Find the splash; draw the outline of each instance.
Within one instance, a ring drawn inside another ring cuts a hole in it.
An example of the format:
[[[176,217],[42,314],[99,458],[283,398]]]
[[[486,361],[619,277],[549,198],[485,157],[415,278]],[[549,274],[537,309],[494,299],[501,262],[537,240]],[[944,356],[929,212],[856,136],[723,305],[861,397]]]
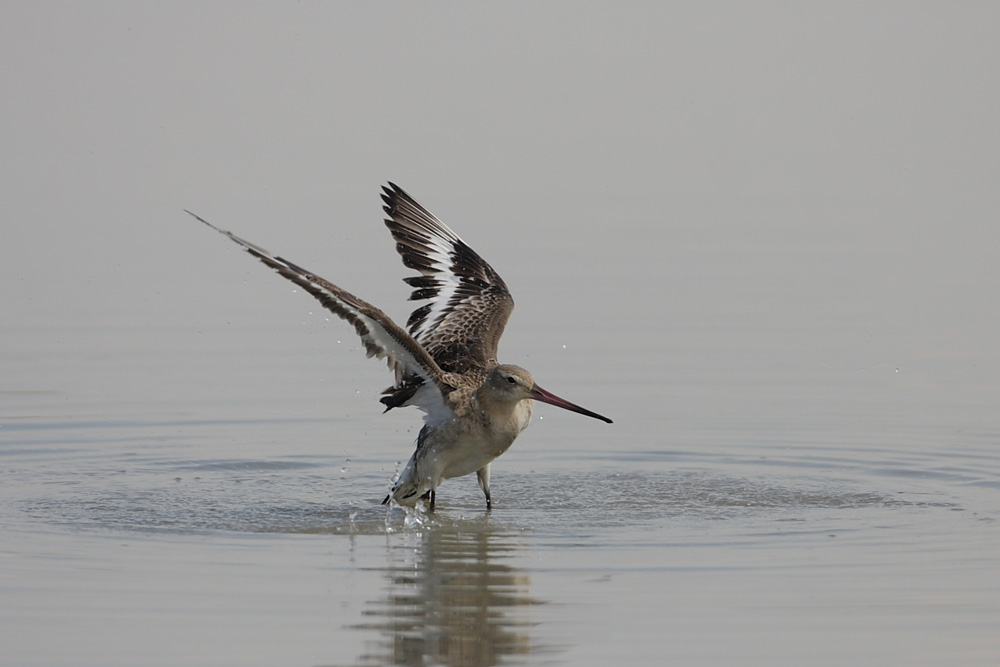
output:
[[[400,505],[393,500],[387,505],[384,519],[385,531],[388,534],[395,533],[399,526],[392,521],[393,510],[397,508],[404,512],[402,527],[405,532],[417,532],[433,524],[433,518],[423,503],[418,503],[412,507]]]

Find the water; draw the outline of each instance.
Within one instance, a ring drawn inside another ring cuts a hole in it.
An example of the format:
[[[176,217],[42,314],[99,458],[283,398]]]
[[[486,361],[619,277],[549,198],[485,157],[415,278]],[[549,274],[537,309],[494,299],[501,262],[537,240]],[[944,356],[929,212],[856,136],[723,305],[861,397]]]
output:
[[[998,8],[991,4],[564,4],[430,6],[419,3],[204,5],[165,3],[4,3],[0,8],[0,86],[5,92],[0,191],[0,665],[663,665],[997,665],[1000,661],[1000,271]],[[501,360],[528,368],[542,387],[615,420],[611,425],[538,404],[532,426],[494,466],[490,513],[473,477],[445,482],[433,516],[380,506],[393,475],[408,458],[420,423],[415,411],[380,412],[379,393],[391,380],[383,364],[366,359],[350,327],[184,213],[187,208],[365,297],[403,323],[412,306],[376,195],[391,178],[449,224],[502,274],[518,303],[500,348]]]
[[[137,350],[121,359],[121,338],[101,329],[75,336],[88,350],[63,349],[68,358],[91,358],[67,369],[70,387],[89,367],[105,394],[60,389],[6,392],[2,431],[2,624],[6,664],[234,664],[371,665],[394,664],[600,664],[670,660],[695,664],[992,663],[997,654],[999,457],[992,413],[943,396],[894,367],[829,369],[823,383],[798,370],[705,362],[703,374],[659,375],[659,363],[672,364],[668,351],[632,384],[616,382],[600,359],[584,374],[568,344],[569,370],[546,384],[617,419],[611,427],[541,406],[534,424],[494,468],[495,509],[487,513],[474,477],[448,481],[439,492],[439,511],[414,517],[379,505],[399,461],[408,456],[418,419],[406,413],[377,416],[376,391],[355,393],[354,382],[380,387],[381,372],[356,349],[330,350],[326,341],[294,324],[289,327],[227,327],[172,335],[200,340],[184,355],[144,350],[139,338],[157,341],[154,331],[131,330]],[[52,330],[21,338],[18,357],[39,357],[67,332]],[[756,340],[752,335],[701,345],[718,358]],[[147,396],[128,395],[126,381],[141,360]],[[239,359],[249,351],[263,382],[246,385]],[[299,337],[301,356],[289,357],[275,337]],[[573,337],[576,348],[600,347],[600,331]],[[704,331],[675,337],[678,347],[697,350]],[[337,364],[360,376],[322,381]],[[171,377],[200,377],[181,395]],[[206,371],[200,361],[210,357],[233,372]],[[251,349],[226,357],[235,338]],[[315,329],[340,335],[336,321]]]

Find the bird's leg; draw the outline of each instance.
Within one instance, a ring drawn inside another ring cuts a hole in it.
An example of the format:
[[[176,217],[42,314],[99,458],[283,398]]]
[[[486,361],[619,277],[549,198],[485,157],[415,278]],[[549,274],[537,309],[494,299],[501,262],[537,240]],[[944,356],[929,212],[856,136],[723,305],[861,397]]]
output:
[[[420,499],[426,501],[428,504],[428,510],[433,512],[435,505],[435,489],[430,489],[420,496]]]
[[[488,510],[491,509],[492,503],[491,504],[490,481],[490,465],[488,464],[477,471],[477,478],[480,486],[484,493],[486,500]]]

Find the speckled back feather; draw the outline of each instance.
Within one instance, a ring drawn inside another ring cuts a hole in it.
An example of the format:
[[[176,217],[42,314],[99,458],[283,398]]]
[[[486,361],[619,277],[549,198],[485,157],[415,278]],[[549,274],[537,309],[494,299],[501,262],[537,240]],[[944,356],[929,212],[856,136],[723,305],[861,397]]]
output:
[[[420,274],[405,278],[405,282],[415,288],[409,299],[429,301],[412,312],[407,323],[409,332],[445,372],[484,377],[486,372],[496,364],[499,341],[514,304],[506,285],[497,272],[449,228],[395,184],[389,183],[383,190],[384,210],[389,217],[384,221],[394,238],[404,265]],[[403,374],[397,376],[396,385],[387,389],[382,401],[389,409],[407,403],[423,380]]]

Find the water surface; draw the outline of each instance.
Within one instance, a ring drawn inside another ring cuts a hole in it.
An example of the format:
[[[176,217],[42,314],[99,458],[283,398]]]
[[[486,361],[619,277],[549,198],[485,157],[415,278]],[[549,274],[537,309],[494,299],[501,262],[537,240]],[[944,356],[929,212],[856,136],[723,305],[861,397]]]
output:
[[[34,2],[0,5],[1,170],[0,317],[0,665],[260,665],[995,665],[1000,663],[1000,274],[999,53],[996,4],[465,4],[441,9],[422,3],[211,4]],[[518,303],[500,348],[501,361],[527,367],[543,387],[615,420],[610,425],[538,404],[533,424],[493,468],[494,509],[488,513],[473,477],[446,482],[435,514],[411,516],[380,506],[394,472],[409,456],[420,422],[415,411],[381,412],[378,394],[392,380],[382,364],[366,359],[351,327],[184,213],[187,208],[367,298],[402,324],[413,305],[381,214],[378,188],[395,181],[448,223],[503,276]]]
[[[771,410],[704,417],[692,397],[683,409],[661,399],[681,378],[674,374],[660,393],[639,389],[604,392],[598,379],[610,370],[593,360],[590,381],[568,374],[547,384],[618,419],[610,427],[540,406],[535,423],[494,468],[495,509],[487,513],[474,478],[451,480],[440,489],[438,512],[411,516],[378,504],[415,434],[417,414],[378,416],[374,392],[353,417],[337,417],[337,392],[354,399],[351,383],[319,381],[314,371],[341,361],[291,363],[267,329],[226,327],[217,340],[253,339],[255,368],[264,379],[295,374],[297,390],[275,397],[266,382],[241,388],[228,379],[225,400],[203,400],[216,380],[183,357],[149,353],[147,372],[168,377],[181,365],[204,383],[169,403],[107,399],[57,389],[6,393],[2,433],[3,627],[10,664],[135,664],[605,664],[611,661],[651,662],[666,654],[693,663],[844,662],[870,658],[885,662],[988,664],[996,653],[998,457],[989,415],[934,406],[919,386],[894,390],[896,398],[869,407],[844,383],[822,387],[826,410],[811,415]],[[770,376],[727,368],[685,377],[694,395],[713,393],[737,406],[752,373],[765,391],[783,383]],[[300,409],[314,391],[329,396],[328,405]],[[665,415],[693,408],[675,430]],[[809,404],[816,397],[787,395],[787,405]],[[876,382],[899,382],[894,367]],[[595,334],[583,341],[596,349],[604,338]],[[625,419],[614,412],[630,401]]]

